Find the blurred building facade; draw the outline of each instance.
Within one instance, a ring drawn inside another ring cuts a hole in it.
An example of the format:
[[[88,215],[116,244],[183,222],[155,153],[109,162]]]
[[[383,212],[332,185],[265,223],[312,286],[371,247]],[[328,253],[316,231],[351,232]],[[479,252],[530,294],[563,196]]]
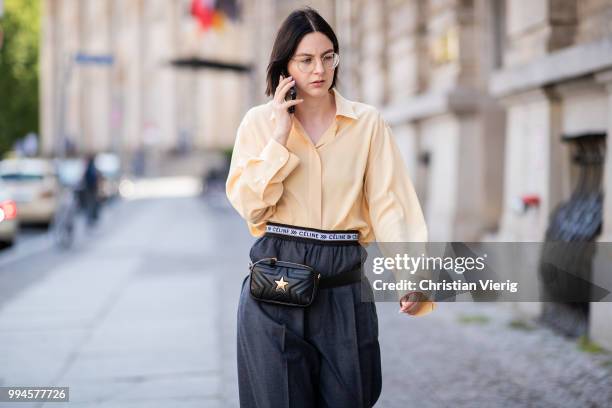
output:
[[[503,104],[506,114],[505,138],[504,203],[499,232],[500,239],[514,241],[541,241],[557,222],[553,217],[561,206],[572,210],[566,217],[566,224],[574,224],[573,229],[587,229],[590,223],[599,223],[602,229],[592,237],[595,241],[610,242],[612,237],[612,198],[608,194],[612,189],[612,162],[609,149],[605,152],[606,141],[612,132],[612,0],[565,0],[543,1],[499,1],[497,18],[503,31],[499,65],[489,79],[489,93]],[[588,330],[593,339],[612,349],[612,303],[609,295],[607,301],[588,304]],[[610,280],[610,262],[612,255],[601,249],[592,271],[594,281]],[[519,197],[531,194],[539,199],[539,205],[527,211],[516,211],[511,203]],[[522,310],[537,314],[549,306],[539,303],[532,306],[521,304]],[[598,162],[601,153],[603,163]]]
[[[60,155],[72,150],[78,153],[106,151],[119,153],[126,164],[143,155],[158,157],[155,167],[167,152],[196,150],[227,147],[233,143],[235,125],[246,106],[248,75],[236,71],[207,69],[192,65],[180,68],[170,62],[182,59],[205,59],[234,64],[246,64],[250,59],[249,50],[243,48],[246,33],[239,22],[226,21],[222,29],[202,30],[191,14],[191,0],[43,0],[41,68],[43,153]]]
[[[432,241],[542,241],[549,226],[551,214],[559,204],[569,200],[579,180],[571,158],[574,150],[561,137],[612,133],[612,0],[338,0],[310,2],[334,28],[339,39],[341,55],[339,89],[347,97],[377,106],[390,124],[407,164],[424,209]],[[256,86],[253,103],[263,103],[265,69],[277,29],[284,18],[303,2],[288,0],[251,0],[248,17],[251,47],[259,49],[254,56]],[[588,329],[594,338],[612,349],[611,303],[591,303]],[[602,242],[612,239],[612,199],[604,194],[612,189],[612,160],[606,159],[600,188],[604,191]],[[520,304],[519,309],[530,314],[540,313],[541,304]]]
[[[591,135],[609,135],[612,131],[612,0],[320,0],[307,2],[330,22],[339,38],[341,59],[338,87],[346,97],[377,106],[392,127],[423,206],[432,241],[541,241],[550,225],[550,217],[559,204],[569,201],[580,179],[572,159],[575,149],[561,139]],[[44,0],[42,73],[43,141],[45,152],[62,151],[63,133],[76,142],[81,150],[112,150],[130,156],[143,148],[159,152],[180,148],[197,149],[232,146],[237,124],[248,107],[265,102],[265,73],[275,34],[284,17],[305,2],[290,0],[243,0],[243,21],[222,32],[199,33],[189,10],[190,0]],[[167,63],[174,58],[205,57],[253,66],[249,74],[203,70],[177,70]],[[590,305],[589,322],[592,337],[612,349],[611,302]],[[603,193],[603,227],[597,239],[608,242],[612,236],[612,200],[604,194],[612,189],[612,162],[607,151],[600,182]],[[74,51],[114,55],[112,66],[72,66],[67,62]],[[532,314],[540,313],[541,304],[521,304],[519,309]]]

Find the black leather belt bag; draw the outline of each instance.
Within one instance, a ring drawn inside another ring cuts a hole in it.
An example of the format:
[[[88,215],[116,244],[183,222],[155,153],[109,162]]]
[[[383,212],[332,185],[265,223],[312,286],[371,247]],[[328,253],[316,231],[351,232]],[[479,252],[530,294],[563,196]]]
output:
[[[273,258],[263,258],[253,263],[249,262],[250,276],[250,293],[253,298],[260,301],[290,306],[306,307],[312,304],[319,288],[328,288],[357,282],[361,280],[361,268],[357,267],[353,270],[321,280],[321,274],[308,265],[280,260]]]

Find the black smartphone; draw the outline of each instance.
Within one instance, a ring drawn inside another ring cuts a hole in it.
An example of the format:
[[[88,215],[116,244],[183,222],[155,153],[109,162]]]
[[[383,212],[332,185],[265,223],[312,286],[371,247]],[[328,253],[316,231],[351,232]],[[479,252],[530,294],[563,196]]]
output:
[[[285,100],[295,100],[297,95],[297,90],[296,92],[295,86],[292,86],[288,92],[286,96]],[[287,109],[290,114],[295,113],[295,106],[291,106]],[[289,76],[288,72],[283,73],[285,79]]]

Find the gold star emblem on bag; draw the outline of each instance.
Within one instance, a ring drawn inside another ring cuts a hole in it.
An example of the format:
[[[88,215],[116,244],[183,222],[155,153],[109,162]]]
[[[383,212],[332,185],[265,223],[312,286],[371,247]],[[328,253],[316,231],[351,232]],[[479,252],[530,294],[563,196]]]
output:
[[[283,278],[282,276],[280,280],[275,280],[276,285],[277,283],[276,290],[277,291],[281,291],[286,292],[286,287],[288,284],[288,282],[284,281],[284,276]]]

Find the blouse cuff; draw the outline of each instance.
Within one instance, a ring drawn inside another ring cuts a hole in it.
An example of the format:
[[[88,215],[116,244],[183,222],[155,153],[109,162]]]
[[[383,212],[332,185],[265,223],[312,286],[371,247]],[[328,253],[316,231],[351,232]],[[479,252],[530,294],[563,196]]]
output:
[[[297,166],[300,161],[299,157],[291,152],[284,146],[272,137],[261,152],[259,158],[255,159],[257,163],[251,167],[252,171],[249,183],[253,191],[258,191],[263,194],[265,187],[272,183],[282,182]]]

